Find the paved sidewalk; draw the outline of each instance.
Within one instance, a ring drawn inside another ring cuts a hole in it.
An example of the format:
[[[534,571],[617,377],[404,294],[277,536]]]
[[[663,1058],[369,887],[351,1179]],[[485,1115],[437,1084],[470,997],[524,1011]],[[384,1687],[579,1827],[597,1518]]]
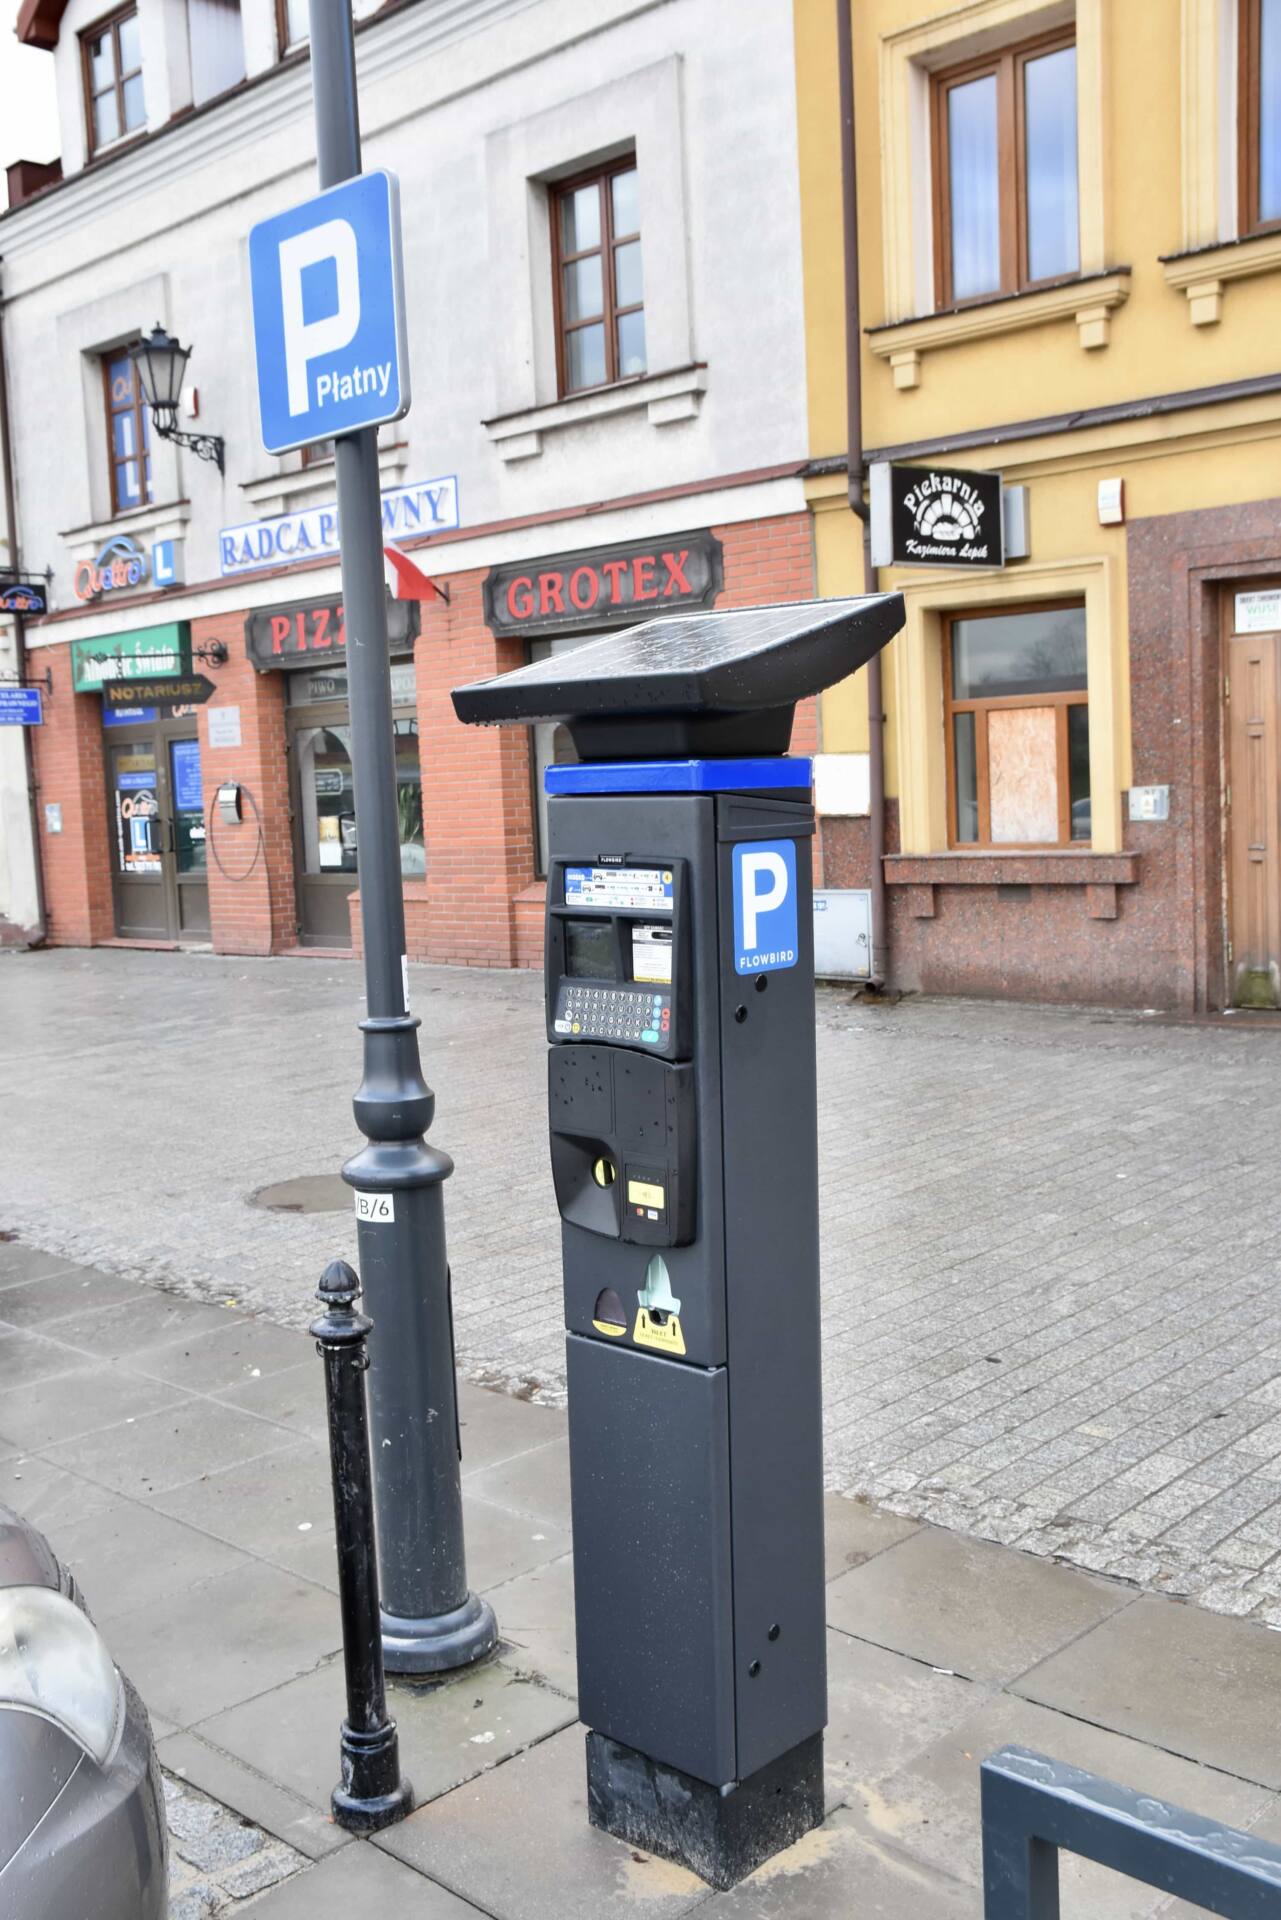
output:
[[[1274,1199],[1281,1152],[1281,1025],[1226,1019],[1194,1026],[1108,1013],[940,1002],[873,1008],[833,988],[818,993],[827,1465],[830,1485],[902,1512],[1281,1625],[1281,1224]],[[354,1145],[349,1100],[359,1074],[360,971],[345,963],[103,951],[0,957],[0,1077],[13,1094],[0,1111],[0,1224],[60,1254],[302,1325],[322,1265],[354,1246],[350,1214],[269,1215],[247,1202],[266,1183],[331,1172]],[[555,1404],[564,1396],[558,1232],[547,1169],[541,983],[535,975],[413,968],[412,989],[440,1111],[433,1136],[458,1162],[445,1194],[463,1371]]]
[[[372,1844],[350,1840],[327,1819],[343,1700],[320,1365],[306,1336],[229,1308],[196,1303],[6,1243],[0,1251],[0,1499],[29,1514],[73,1568],[114,1653],[148,1701],[172,1790],[171,1817],[188,1862],[177,1869],[175,1919],[336,1920],[375,1911],[381,1920],[587,1920],[633,1912],[658,1920],[699,1912],[711,1920],[979,1920],[978,1764],[985,1754],[1013,1740],[1234,1825],[1281,1839],[1281,1753],[1275,1735],[1281,1636],[1131,1587],[829,1497],[827,1823],[727,1895],[586,1825],[581,1728],[576,1725],[565,1420],[562,1412],[465,1385],[461,1405],[470,1574],[495,1604],[503,1640],[496,1660],[427,1690],[394,1689],[393,1706],[419,1810]],[[1192,1912],[1143,1887],[1065,1859],[1064,1920],[1136,1920]],[[240,1817],[221,1824],[206,1794]]]

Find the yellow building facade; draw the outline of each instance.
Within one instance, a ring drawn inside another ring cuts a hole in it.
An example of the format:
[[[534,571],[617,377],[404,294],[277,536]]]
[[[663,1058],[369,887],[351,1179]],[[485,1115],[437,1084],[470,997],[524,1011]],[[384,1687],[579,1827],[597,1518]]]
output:
[[[874,849],[865,816],[827,810],[821,829],[826,884],[865,887],[876,858],[887,879],[886,979],[893,986],[1181,1009],[1281,1003],[1281,0],[855,0],[852,12],[864,458],[928,471],[997,473],[1026,526],[1025,551],[1001,567],[881,566],[877,584],[903,592],[908,619],[884,659],[886,845]],[[862,525],[848,503],[847,367],[837,0],[795,0],[811,464],[807,482],[822,595],[863,591]],[[870,735],[864,674],[823,697],[823,778],[829,794],[852,794]]]

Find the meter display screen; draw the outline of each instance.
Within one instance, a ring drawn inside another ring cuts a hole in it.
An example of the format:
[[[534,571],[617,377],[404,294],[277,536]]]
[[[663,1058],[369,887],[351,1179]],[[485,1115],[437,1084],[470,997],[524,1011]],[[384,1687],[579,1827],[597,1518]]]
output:
[[[578,978],[613,979],[615,975],[614,947],[611,924],[607,922],[569,920],[566,924],[566,959],[568,976]]]

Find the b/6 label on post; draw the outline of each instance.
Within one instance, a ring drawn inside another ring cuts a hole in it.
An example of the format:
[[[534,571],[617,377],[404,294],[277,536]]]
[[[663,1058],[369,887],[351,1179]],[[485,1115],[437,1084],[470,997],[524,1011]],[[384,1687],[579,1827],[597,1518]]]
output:
[[[395,1218],[393,1193],[364,1192],[357,1190],[355,1194],[355,1210],[357,1220],[380,1224],[393,1223]]]

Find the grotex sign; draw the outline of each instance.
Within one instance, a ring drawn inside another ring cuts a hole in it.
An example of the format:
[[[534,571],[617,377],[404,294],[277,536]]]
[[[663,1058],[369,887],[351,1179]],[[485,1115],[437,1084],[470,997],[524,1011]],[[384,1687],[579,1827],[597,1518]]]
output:
[[[404,310],[398,180],[389,171],[379,170],[359,176],[252,228],[249,238],[252,305],[262,435],[267,451],[278,453],[402,417],[411,404]]]

